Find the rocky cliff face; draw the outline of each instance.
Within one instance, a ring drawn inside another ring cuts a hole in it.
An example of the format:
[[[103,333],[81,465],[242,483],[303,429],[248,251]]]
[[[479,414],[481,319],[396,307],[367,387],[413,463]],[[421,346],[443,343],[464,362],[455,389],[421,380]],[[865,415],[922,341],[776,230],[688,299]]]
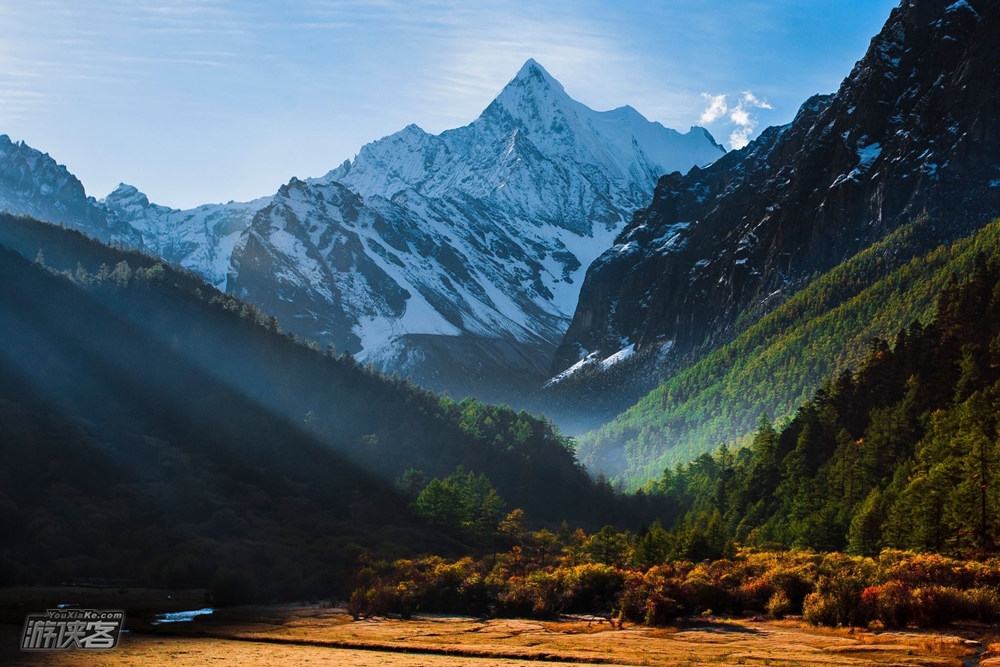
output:
[[[224,287],[230,267],[230,258],[236,242],[249,226],[254,214],[270,202],[270,196],[244,203],[208,204],[189,210],[178,210],[150,203],[145,195],[133,186],[122,184],[101,201],[87,195],[83,185],[70,171],[51,157],[21,142],[15,144],[5,135],[0,135],[0,210],[68,226],[105,242],[112,241],[162,257],[171,263],[194,271],[216,286]]]
[[[217,287],[224,288],[230,269],[230,259],[236,243],[249,226],[254,215],[271,201],[270,196],[243,203],[207,204],[188,210],[179,210],[151,203],[145,195],[132,185],[121,184],[101,202],[107,212],[108,223],[115,231],[115,240],[161,257],[173,264],[192,270]]]
[[[659,348],[681,356],[729,338],[740,314],[763,311],[815,272],[826,270],[925,211],[956,236],[1000,213],[1000,62],[995,40],[1000,33],[1000,5],[988,1],[907,0],[898,7],[835,95],[811,97],[789,125],[767,129],[756,141],[705,168],[661,177],[651,203],[637,213],[612,246],[590,266],[569,331],[556,356],[553,373],[562,371],[586,357],[603,358],[630,346],[639,352]]]
[[[27,215],[39,219],[78,228],[97,238],[107,241],[111,239],[111,231],[108,227],[103,207],[91,197],[87,197],[83,184],[62,165],[57,164],[49,155],[32,148],[23,142],[13,143],[7,135],[0,135],[0,210],[6,210],[14,214]]]

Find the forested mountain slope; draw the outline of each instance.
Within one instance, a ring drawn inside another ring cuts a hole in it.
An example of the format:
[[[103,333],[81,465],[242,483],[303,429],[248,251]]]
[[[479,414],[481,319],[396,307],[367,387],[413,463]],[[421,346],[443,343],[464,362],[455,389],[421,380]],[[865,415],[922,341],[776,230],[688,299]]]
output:
[[[997,407],[1000,396],[1000,262],[993,246],[975,254],[967,272],[951,274],[943,288],[933,320],[923,324],[916,321],[889,340],[872,340],[858,370],[829,377],[788,423],[777,430],[763,416],[749,448],[704,454],[690,464],[671,469],[645,489],[670,500],[678,510],[677,537],[722,552],[727,541],[877,554],[883,547],[968,555],[996,552],[1000,535],[1000,466]]]
[[[509,508],[523,507],[530,522],[605,522],[623,511],[608,489],[590,481],[553,425],[521,413],[468,401],[456,403],[294,341],[256,309],[150,257],[102,245],[78,233],[25,218],[0,216],[0,328],[5,334],[0,356],[0,409],[3,413],[0,501],[4,576],[29,581],[95,576],[204,585],[215,570],[230,568],[268,582],[279,568],[292,568],[290,590],[282,590],[279,576],[268,594],[285,595],[316,585],[333,586],[362,548],[408,551],[433,543],[436,548],[461,549],[414,518],[394,484],[406,470],[419,470],[426,478],[445,477],[457,469],[486,473]]]
[[[790,417],[801,403],[810,397],[825,377],[853,367],[862,360],[868,341],[875,337],[890,338],[914,321],[929,321],[936,299],[952,275],[964,275],[971,270],[976,253],[994,254],[1000,247],[1000,221],[995,222],[968,238],[935,247],[941,234],[928,220],[924,219],[901,229],[818,279],[725,345],[674,376],[607,425],[578,438],[578,456],[588,467],[636,485],[659,474],[663,467],[690,460],[722,443],[731,443],[751,432],[762,410],[780,420]]]

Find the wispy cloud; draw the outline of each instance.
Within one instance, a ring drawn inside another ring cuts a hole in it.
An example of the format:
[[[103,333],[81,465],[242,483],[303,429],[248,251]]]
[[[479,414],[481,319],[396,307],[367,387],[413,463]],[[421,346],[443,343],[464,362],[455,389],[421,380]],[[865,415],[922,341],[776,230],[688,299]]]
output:
[[[800,11],[787,2],[686,2],[591,0],[476,0],[302,0],[296,4],[229,0],[0,0],[0,131],[15,135],[66,159],[89,188],[104,193],[124,178],[135,178],[152,190],[154,175],[173,170],[160,186],[176,194],[159,202],[193,206],[212,181],[220,191],[212,200],[258,196],[293,172],[301,176],[325,172],[367,142],[415,122],[433,133],[467,123],[480,113],[529,56],[540,61],[576,100],[598,110],[629,104],[651,119],[681,130],[699,121],[734,149],[747,143],[766,120],[786,120],[809,94],[835,87],[898,0],[845,0]],[[133,177],[130,165],[139,165],[142,175]]]
[[[753,111],[761,109],[770,110],[774,108],[767,101],[759,98],[750,91],[744,91],[738,96],[734,105],[730,106],[727,94],[713,95],[703,92],[702,97],[708,101],[708,105],[700,116],[700,121],[705,124],[712,124],[725,116],[728,125],[732,127],[729,137],[730,146],[733,150],[745,147],[749,142],[759,123]]]
[[[723,94],[714,96],[707,93],[702,93],[702,97],[708,100],[709,104],[700,117],[699,121],[704,124],[708,124],[714,122],[723,116],[728,112],[728,106],[726,102],[726,95]]]
[[[537,60],[574,94],[574,82],[585,82],[590,85],[576,86],[598,98],[601,86],[621,78],[609,73],[623,68],[624,53],[618,41],[603,27],[580,12],[574,3],[562,0],[540,4],[517,0],[513,3],[485,0],[477,3],[417,3],[421,10],[407,12],[413,18],[407,34],[427,48],[428,57],[423,70],[413,82],[433,109],[437,127],[426,129],[439,130],[471,121],[493,98],[529,57]],[[619,98],[617,104],[633,101]]]
[[[31,115],[35,108],[44,103],[45,97],[39,92],[29,89],[19,89],[0,79],[4,89],[4,93],[0,100],[0,120],[7,121],[23,119]]]

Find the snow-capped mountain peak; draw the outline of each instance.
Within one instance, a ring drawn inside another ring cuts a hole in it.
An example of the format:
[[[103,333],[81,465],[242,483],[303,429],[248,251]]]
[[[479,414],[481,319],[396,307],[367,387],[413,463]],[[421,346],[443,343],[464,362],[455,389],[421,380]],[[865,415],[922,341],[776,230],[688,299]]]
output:
[[[549,87],[555,88],[560,91],[564,90],[562,84],[555,79],[546,71],[544,67],[533,58],[528,58],[515,76],[511,81],[528,81],[533,79],[540,82]]]
[[[484,112],[484,116],[490,114],[495,107],[501,108],[528,129],[543,130],[558,129],[551,126],[559,113],[578,104],[568,96],[562,84],[557,81],[536,61],[529,59],[522,67],[517,74],[504,88]]]
[[[725,153],[701,127],[682,134],[650,121],[630,106],[599,113],[572,99],[559,82],[534,60],[528,60],[480,116],[468,125],[433,136],[414,125],[363,147],[354,159],[310,182],[294,205],[266,209],[254,242],[237,246],[230,288],[260,299],[268,283],[267,272],[280,265],[285,282],[268,297],[274,310],[288,311],[301,298],[306,312],[286,316],[298,322],[302,333],[356,353],[386,368],[439,378],[441,359],[431,359],[443,349],[431,340],[450,327],[449,350],[463,337],[476,340],[477,350],[504,342],[504,363],[510,362],[510,344],[550,352],[565,331],[587,266],[650,197],[657,178],[664,173],[709,164]],[[292,270],[281,249],[295,248],[309,271]],[[356,200],[330,199],[335,186],[358,194]],[[331,319],[314,315],[324,308],[343,314]],[[474,360],[478,373],[491,366],[489,358]],[[349,333],[333,321],[345,317],[353,321]],[[388,302],[379,296],[388,288],[394,296]],[[533,355],[533,364],[546,355]]]
[[[635,209],[647,202],[658,175],[674,171],[686,172],[693,165],[705,166],[722,156],[725,152],[702,127],[682,134],[646,119],[630,106],[599,113],[568,97],[562,85],[534,60],[528,60],[481,115],[467,126],[431,136],[414,125],[363,147],[355,159],[326,174],[322,181],[339,181],[365,196],[377,195],[390,199],[402,190],[413,190],[422,195],[436,198],[462,196],[490,200],[494,205],[516,210],[519,217],[567,228],[589,237],[595,223],[617,225]]]
[[[572,99],[560,83],[535,61],[529,59],[481,115],[467,125],[432,136],[414,124],[362,148],[356,157],[317,179],[292,180],[271,197],[242,204],[208,205],[184,212],[153,204],[136,188],[122,184],[97,206],[111,237],[154,253],[197,272],[275,315],[284,329],[377,363],[385,369],[413,374],[416,380],[457,393],[486,394],[476,381],[503,383],[513,369],[536,382],[544,379],[551,353],[567,328],[587,266],[609,245],[636,209],[648,203],[659,175],[713,162],[725,153],[703,129],[695,128],[683,135],[646,119],[631,106],[599,113]],[[450,385],[448,375],[474,384]]]
[[[101,201],[106,203],[109,202],[115,202],[121,205],[147,207],[150,203],[147,196],[132,185],[121,182],[118,186]]]
[[[599,358],[634,343],[638,352],[655,350],[669,340],[674,360],[725,341],[747,321],[747,312],[761,316],[813,275],[821,274],[922,214],[931,216],[940,235],[954,238],[993,218],[1000,209],[1000,172],[997,167],[1000,70],[996,36],[1000,30],[1000,4],[983,0],[908,0],[899,5],[835,94],[810,97],[789,125],[769,128],[742,150],[730,153],[706,170],[661,179],[651,204],[638,212],[614,245],[589,270],[575,317],[552,370],[557,373],[576,364],[583,353]]]

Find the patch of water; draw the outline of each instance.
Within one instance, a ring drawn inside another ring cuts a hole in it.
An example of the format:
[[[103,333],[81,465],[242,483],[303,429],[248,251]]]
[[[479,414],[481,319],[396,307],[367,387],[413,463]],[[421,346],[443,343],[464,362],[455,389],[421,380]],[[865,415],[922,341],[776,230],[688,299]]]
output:
[[[157,614],[157,619],[152,625],[156,625],[168,623],[187,622],[192,621],[196,616],[209,615],[215,612],[213,608],[207,607],[201,609]]]

